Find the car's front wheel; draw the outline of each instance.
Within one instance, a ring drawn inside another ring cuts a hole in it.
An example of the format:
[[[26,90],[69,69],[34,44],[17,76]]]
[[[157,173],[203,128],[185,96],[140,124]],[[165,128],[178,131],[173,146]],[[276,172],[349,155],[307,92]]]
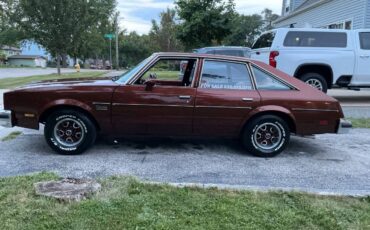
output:
[[[47,142],[52,149],[61,154],[66,155],[74,155],[79,154],[83,152],[93,145],[95,141],[97,133],[96,128],[94,124],[89,117],[82,113],[77,111],[71,110],[61,110],[53,113],[49,116],[46,122],[44,130],[44,134]]]
[[[272,115],[264,115],[254,119],[248,123],[243,132],[242,137],[242,141],[247,150],[252,154],[259,157],[265,157],[263,158],[273,157],[281,153],[285,149],[289,142],[290,138],[290,132],[289,128],[287,124],[284,120],[279,117]]]

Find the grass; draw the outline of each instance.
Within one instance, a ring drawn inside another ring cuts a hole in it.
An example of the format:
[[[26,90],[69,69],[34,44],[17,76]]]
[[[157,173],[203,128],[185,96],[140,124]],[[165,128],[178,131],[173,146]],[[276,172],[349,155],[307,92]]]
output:
[[[370,198],[331,197],[310,195],[299,193],[275,192],[264,193],[260,192],[242,192],[212,189],[190,188],[177,188],[165,185],[157,185],[142,183],[132,178],[122,177],[113,177],[101,180],[102,186],[102,191],[88,200],[77,203],[62,203],[50,198],[36,196],[33,187],[35,182],[57,179],[56,174],[43,173],[35,175],[4,178],[0,178],[0,229],[145,229],[370,229]]]
[[[100,77],[106,73],[107,72],[81,72],[79,73],[69,73],[60,75],[56,74],[44,75],[38,75],[27,77],[12,78],[8,78],[0,79],[0,89],[10,89],[24,85],[34,82],[36,82],[46,80],[66,79],[75,78],[85,78],[96,77]]]
[[[148,79],[150,74],[152,73],[156,73],[157,75],[157,79],[160,80],[171,80],[176,81],[180,80],[179,75],[180,75],[180,71],[167,71],[159,70],[157,71],[153,70],[148,72],[144,75],[144,79]]]
[[[359,118],[361,119],[355,118],[348,118],[348,120],[350,120],[352,122],[353,128],[370,128],[370,118]]]
[[[3,142],[12,140],[16,138],[20,135],[22,134],[22,132],[16,131],[14,132],[13,132],[2,138],[1,141]]]

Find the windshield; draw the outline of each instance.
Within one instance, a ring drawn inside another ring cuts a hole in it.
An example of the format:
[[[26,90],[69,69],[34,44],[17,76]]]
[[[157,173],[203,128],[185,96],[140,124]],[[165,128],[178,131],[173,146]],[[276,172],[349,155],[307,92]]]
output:
[[[115,82],[121,84],[125,84],[139,71],[152,59],[152,56],[151,56],[146,59],[133,68],[129,70],[119,77],[119,79]]]

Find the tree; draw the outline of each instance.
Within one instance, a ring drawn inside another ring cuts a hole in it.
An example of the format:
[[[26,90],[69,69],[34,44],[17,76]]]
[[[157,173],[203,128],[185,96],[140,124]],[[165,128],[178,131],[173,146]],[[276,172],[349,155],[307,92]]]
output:
[[[273,13],[270,9],[267,8],[262,11],[263,19],[265,23],[263,30],[266,31],[273,29],[273,22],[279,18],[279,15]]]
[[[60,63],[61,55],[69,54],[73,56],[77,56],[82,52],[82,48],[87,44],[84,40],[96,31],[100,27],[102,22],[106,22],[111,15],[115,6],[115,0],[78,0],[74,1],[66,0],[18,0],[20,9],[21,16],[18,22],[27,35],[57,58],[58,75],[60,72]]]
[[[158,51],[167,52],[178,51],[182,50],[181,42],[177,39],[176,34],[178,26],[175,20],[176,14],[176,10],[167,8],[168,9],[160,14],[160,24],[158,24],[156,20],[152,20],[152,28],[149,34],[150,38],[154,43],[153,45],[157,47]]]
[[[17,45],[25,36],[20,29],[17,23],[16,22],[15,18],[19,17],[19,10],[17,2],[14,0],[0,0],[0,47],[3,45]]]
[[[179,38],[188,50],[193,48],[207,46],[215,44],[220,44],[225,37],[230,34],[232,26],[231,23],[235,13],[235,8],[233,0],[230,0],[226,2],[222,0],[175,0],[176,10],[180,20],[179,28],[177,33]]]
[[[256,14],[250,15],[240,15],[238,14],[234,17],[232,25],[231,34],[225,38],[224,42],[224,45],[241,46],[251,46],[253,43],[255,39],[261,32],[261,28],[263,24],[262,18],[261,15]]]
[[[120,40],[121,42],[119,47],[120,49],[120,60],[121,66],[128,67],[129,67],[133,66],[137,64],[145,58],[149,57],[154,51],[150,41],[151,40],[150,36],[146,35],[138,35],[136,32],[132,32],[126,35],[121,35],[121,39]]]

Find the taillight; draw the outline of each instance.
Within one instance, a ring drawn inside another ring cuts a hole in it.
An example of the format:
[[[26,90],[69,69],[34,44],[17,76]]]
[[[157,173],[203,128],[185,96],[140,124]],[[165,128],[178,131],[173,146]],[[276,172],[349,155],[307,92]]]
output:
[[[277,62],[275,58],[278,56],[279,56],[279,52],[277,51],[271,51],[270,54],[269,58],[269,62],[270,66],[274,67],[275,69],[277,66]]]

